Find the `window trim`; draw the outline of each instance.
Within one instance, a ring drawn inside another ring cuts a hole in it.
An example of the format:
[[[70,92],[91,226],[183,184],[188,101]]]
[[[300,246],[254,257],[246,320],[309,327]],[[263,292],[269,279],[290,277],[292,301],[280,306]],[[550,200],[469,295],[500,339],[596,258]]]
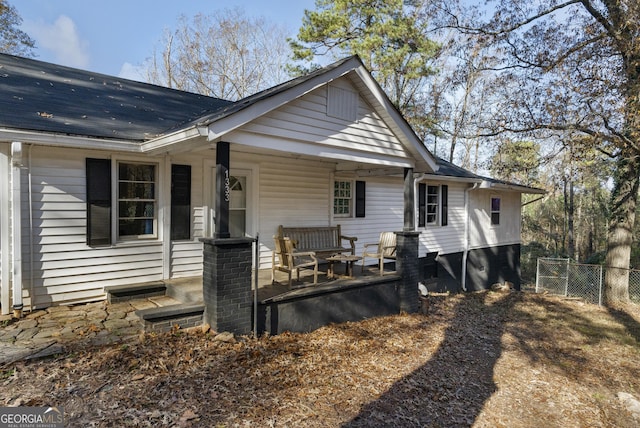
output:
[[[449,198],[448,185],[444,184],[436,184],[427,182],[418,183],[417,206],[417,219],[419,228],[436,227],[443,227],[448,225],[448,221],[449,213],[448,209],[449,205],[448,200]],[[437,196],[437,203],[429,203],[429,190],[437,188],[436,198]],[[427,221],[430,216],[435,216],[435,220],[430,222]],[[429,213],[429,206],[436,208],[433,212]]]
[[[440,186],[427,184],[426,191],[426,201],[425,205],[426,209],[425,216],[425,226],[440,226],[440,218],[439,214],[440,208],[440,202],[441,198],[440,193]],[[435,196],[435,203],[430,201],[430,196]],[[430,189],[435,189],[435,193],[430,193]],[[433,212],[430,212],[430,207],[434,208]],[[429,221],[430,215],[434,220]]]
[[[338,178],[334,178],[333,182],[332,201],[332,212],[334,218],[352,218],[354,215],[354,201],[355,197],[354,192],[355,189],[354,180]],[[339,183],[349,183],[349,189],[350,195],[348,198],[336,196],[336,191],[341,189],[337,189],[336,186]],[[348,208],[348,213],[336,213],[337,207],[336,202],[338,199],[343,200],[348,200],[348,204],[346,205]]]
[[[114,218],[116,238],[116,242],[130,242],[150,240],[158,240],[160,235],[159,230],[159,209],[160,189],[159,176],[160,164],[156,162],[141,161],[125,159],[115,159],[114,162],[115,173],[112,178],[115,185],[114,210]],[[153,199],[143,199],[143,201],[153,201],[153,233],[136,235],[121,235],[119,226],[121,218],[128,218],[120,216],[120,203],[128,198],[120,198],[120,186],[119,167],[121,164],[144,165],[149,165],[154,167],[154,176],[153,180],[154,190],[154,195]]]
[[[491,195],[489,199],[489,213],[490,225],[493,227],[497,227],[501,225],[500,221],[502,205],[501,202],[501,197],[497,195]],[[494,199],[498,201],[498,209],[494,211],[493,203]],[[494,214],[497,214],[497,222],[494,222]]]

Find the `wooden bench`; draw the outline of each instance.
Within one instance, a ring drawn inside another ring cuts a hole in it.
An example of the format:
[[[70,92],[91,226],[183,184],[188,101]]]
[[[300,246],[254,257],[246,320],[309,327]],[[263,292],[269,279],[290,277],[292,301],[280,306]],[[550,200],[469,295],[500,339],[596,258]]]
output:
[[[282,238],[287,237],[293,241],[296,251],[305,252],[314,252],[317,257],[324,258],[337,254],[348,253],[355,256],[355,245],[356,237],[350,237],[342,235],[340,225],[334,226],[302,227],[285,227],[281,225],[278,228],[278,237]],[[343,241],[348,241],[349,246],[343,246]]]

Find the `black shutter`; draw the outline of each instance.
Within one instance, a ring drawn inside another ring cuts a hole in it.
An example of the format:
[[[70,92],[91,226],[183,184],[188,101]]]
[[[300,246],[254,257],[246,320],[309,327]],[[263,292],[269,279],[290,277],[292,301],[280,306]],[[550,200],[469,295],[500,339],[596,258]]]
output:
[[[366,182],[362,181],[356,181],[356,186],[355,209],[355,217],[365,217],[366,207],[365,209],[366,203]]]
[[[172,165],[171,176],[171,239],[173,240],[190,239],[191,209],[191,165]]]
[[[448,185],[442,185],[441,188],[441,226],[446,226],[448,223]]]
[[[426,183],[419,183],[418,186],[418,227],[426,227]]]
[[[87,245],[92,246],[106,246],[111,245],[111,162],[109,159],[100,159],[86,158],[86,182],[87,204]]]

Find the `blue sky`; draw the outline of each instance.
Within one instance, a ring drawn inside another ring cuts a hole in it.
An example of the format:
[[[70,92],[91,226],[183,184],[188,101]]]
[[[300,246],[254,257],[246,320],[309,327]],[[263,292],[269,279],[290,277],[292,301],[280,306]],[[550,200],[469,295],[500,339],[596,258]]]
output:
[[[122,77],[136,78],[135,68],[153,55],[154,48],[160,48],[163,29],[175,28],[180,15],[191,17],[199,13],[209,14],[217,10],[241,8],[247,17],[264,17],[271,22],[284,25],[293,37],[301,25],[304,9],[315,9],[315,0],[128,0],[95,1],[91,0],[9,0],[23,19],[22,29],[37,41],[36,59]]]

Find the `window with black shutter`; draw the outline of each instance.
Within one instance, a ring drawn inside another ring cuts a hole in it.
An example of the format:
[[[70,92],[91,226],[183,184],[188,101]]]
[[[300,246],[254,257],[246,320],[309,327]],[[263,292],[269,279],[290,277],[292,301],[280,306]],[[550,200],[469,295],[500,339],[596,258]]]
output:
[[[429,185],[427,186],[426,209],[426,223],[430,225],[437,225],[438,223],[439,192],[439,186]]]
[[[430,185],[426,183],[418,183],[417,206],[418,227],[435,226],[444,226],[448,225],[448,185]]]
[[[173,164],[171,174],[171,240],[179,240],[190,239],[191,235],[190,227],[191,223],[191,165],[177,165]]]
[[[108,159],[100,159],[86,158],[86,181],[87,203],[87,245],[92,246],[106,246],[111,245],[111,218],[112,208],[111,197],[111,161]]]

